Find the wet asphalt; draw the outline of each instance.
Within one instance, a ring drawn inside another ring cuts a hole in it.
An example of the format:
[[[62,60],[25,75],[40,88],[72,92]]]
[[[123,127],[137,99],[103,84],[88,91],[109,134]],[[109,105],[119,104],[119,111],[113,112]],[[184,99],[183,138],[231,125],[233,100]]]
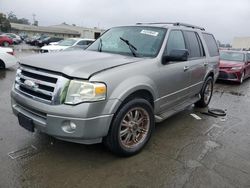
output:
[[[149,143],[140,154],[129,158],[119,158],[108,152],[102,144],[88,146],[61,141],[40,133],[30,133],[18,125],[17,119],[12,113],[10,101],[10,92],[15,76],[15,68],[0,71],[0,188],[29,187],[61,187],[125,187],[129,188],[146,187],[188,187],[192,188],[209,187],[227,188],[232,187],[250,187],[250,78],[241,85],[227,82],[216,83],[210,107],[223,109],[227,110],[227,116],[223,118],[215,118],[199,113],[203,110],[191,106],[187,109],[173,116],[162,123],[156,125],[155,131]],[[191,116],[192,112],[203,119],[198,120]],[[17,57],[28,55],[28,53],[18,52]]]

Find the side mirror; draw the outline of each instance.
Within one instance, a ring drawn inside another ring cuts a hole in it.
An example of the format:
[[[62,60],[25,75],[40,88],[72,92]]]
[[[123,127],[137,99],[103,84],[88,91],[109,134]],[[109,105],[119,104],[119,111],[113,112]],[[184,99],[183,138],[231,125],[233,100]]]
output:
[[[189,54],[187,49],[175,49],[171,50],[170,54],[166,55],[163,55],[162,63],[165,64],[166,64],[171,61],[186,61],[188,60],[188,56]]]

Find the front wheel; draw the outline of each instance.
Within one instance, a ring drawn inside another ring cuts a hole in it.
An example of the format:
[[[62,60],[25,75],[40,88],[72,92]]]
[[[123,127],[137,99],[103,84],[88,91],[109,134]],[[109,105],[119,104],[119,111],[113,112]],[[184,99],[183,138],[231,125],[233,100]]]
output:
[[[240,82],[240,84],[242,84],[244,80],[245,74],[244,70],[241,75]]]
[[[212,77],[208,77],[205,81],[201,91],[200,93],[201,99],[195,103],[195,106],[203,108],[203,107],[207,107],[212,97],[213,89],[213,83],[214,85],[213,79]]]
[[[148,101],[144,99],[140,99],[136,98],[123,105],[118,112],[114,117],[113,121],[108,134],[104,141],[105,145],[113,152],[121,156],[129,156],[134,155],[141,151],[146,144],[150,138],[154,127],[154,119],[153,110],[151,105]]]

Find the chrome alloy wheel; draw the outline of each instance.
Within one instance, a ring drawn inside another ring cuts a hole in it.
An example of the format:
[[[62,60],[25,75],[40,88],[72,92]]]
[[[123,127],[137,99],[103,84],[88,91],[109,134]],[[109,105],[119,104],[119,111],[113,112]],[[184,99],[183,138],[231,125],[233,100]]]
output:
[[[206,86],[204,93],[204,101],[207,105],[208,104],[212,95],[212,89],[213,85],[212,87],[212,81],[209,81]]]
[[[134,148],[136,147],[145,140],[149,132],[150,124],[150,120],[149,115],[147,111],[140,107],[136,107],[136,108],[131,109],[126,113],[121,122],[120,129],[120,138],[119,136],[122,145],[127,148]]]
[[[240,83],[243,83],[245,75],[245,72],[243,72],[240,79]]]

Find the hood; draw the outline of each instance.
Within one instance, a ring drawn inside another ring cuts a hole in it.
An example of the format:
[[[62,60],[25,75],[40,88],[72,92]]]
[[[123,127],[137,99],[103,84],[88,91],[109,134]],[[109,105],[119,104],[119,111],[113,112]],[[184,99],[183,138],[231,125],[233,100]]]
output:
[[[71,46],[67,46],[53,45],[47,45],[49,46],[45,46],[40,49],[52,51],[55,50],[63,50],[70,47]]]
[[[231,67],[242,66],[245,64],[243,62],[233,61],[220,60],[220,62],[219,67],[222,68],[226,68],[226,67],[230,68]]]
[[[4,47],[0,47],[0,52],[13,52],[12,48]]]
[[[143,58],[139,58],[108,53],[91,51],[87,50],[83,51],[69,51],[54,53],[48,53],[31,56],[26,57],[20,60],[21,64],[58,72],[62,73],[71,77],[87,79],[93,74],[100,71],[111,68],[123,65],[140,61]]]

